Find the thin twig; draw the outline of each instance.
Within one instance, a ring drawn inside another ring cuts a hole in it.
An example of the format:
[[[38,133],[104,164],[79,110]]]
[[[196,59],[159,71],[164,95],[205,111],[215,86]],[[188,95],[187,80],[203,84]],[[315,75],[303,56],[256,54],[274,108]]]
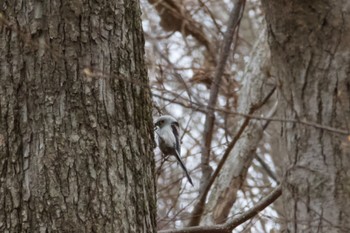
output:
[[[176,230],[168,230],[160,231],[157,233],[229,233],[238,226],[248,220],[254,217],[260,212],[270,205],[281,196],[282,192],[281,185],[278,185],[273,191],[261,200],[254,206],[247,211],[233,218],[226,223],[221,225],[205,226],[200,226],[188,227]]]
[[[210,151],[213,134],[214,123],[215,119],[214,110],[217,101],[218,93],[220,85],[224,71],[227,59],[231,51],[230,49],[236,29],[239,24],[243,11],[245,0],[239,0],[232,10],[230,14],[229,23],[227,30],[225,33],[218,64],[214,74],[213,83],[212,81],[210,95],[207,107],[207,112],[205,122],[203,136],[204,134],[202,145],[201,154],[201,166],[203,174],[201,184],[205,187],[207,182],[206,181],[210,174],[211,169],[209,167],[210,155]],[[193,226],[199,224],[199,219],[196,217],[191,219],[189,226]]]
[[[215,171],[211,177],[209,178],[200,195],[192,213],[192,217],[190,221],[189,226],[194,226],[199,224],[202,215],[205,208],[205,202],[208,194],[215,180],[218,176],[225,163],[229,156],[232,150],[248,125],[251,119],[252,118],[245,118],[237,133],[235,135],[232,140],[227,147]],[[267,97],[263,98],[262,102],[254,105],[254,107],[250,108],[249,113],[250,114],[254,113],[256,111],[264,105],[269,99],[272,95],[272,93],[277,89],[273,88],[271,92],[268,93]],[[190,225],[190,224],[194,224],[195,225]]]
[[[243,113],[235,111],[229,111],[225,109],[217,108],[216,107],[212,110],[219,112],[237,116],[249,118],[257,120],[262,120],[278,122],[291,123],[299,124],[308,126],[319,129],[325,130],[331,132],[340,134],[345,135],[350,135],[350,131],[348,130],[331,127],[332,126],[327,126],[313,122],[303,120],[293,119],[289,119],[273,117],[267,117]],[[208,113],[207,109],[202,105],[193,102],[190,104],[192,104],[196,106],[195,110],[196,110],[203,113]],[[152,95],[158,98],[162,98],[167,101],[172,101],[184,107],[189,108],[189,106],[183,103],[180,102],[176,102],[172,100],[174,99],[168,99],[154,94]],[[188,99],[183,101],[188,102]]]
[[[279,183],[279,180],[278,180],[276,175],[271,169],[267,163],[266,163],[257,153],[255,159],[259,162],[262,167],[266,172],[269,176],[271,178],[277,183]]]
[[[244,213],[235,217],[229,221],[225,224],[227,228],[229,228],[231,232],[233,229],[241,224],[257,215],[259,212],[263,210],[271,204],[279,197],[281,196],[282,192],[282,186],[278,185],[273,191],[260,201],[253,207]]]

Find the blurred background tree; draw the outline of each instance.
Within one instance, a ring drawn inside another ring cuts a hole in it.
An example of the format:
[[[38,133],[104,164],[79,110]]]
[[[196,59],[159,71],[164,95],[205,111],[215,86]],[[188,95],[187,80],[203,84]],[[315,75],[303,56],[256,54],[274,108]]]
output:
[[[197,226],[212,226],[226,223],[255,206],[271,192],[278,192],[282,182],[283,196],[254,217],[234,228],[234,232],[316,231],[325,232],[348,232],[350,228],[348,220],[350,205],[349,140],[350,106],[350,82],[348,77],[350,45],[344,41],[349,40],[350,5],[345,1],[283,1],[233,0],[204,1],[200,0],[143,0],[142,4],[147,60],[155,108],[154,115],[171,114],[179,120],[183,132],[182,155],[195,182],[195,189],[188,184],[175,160],[164,161],[156,150],[158,193],[158,230]],[[185,228],[194,230],[199,228]]]

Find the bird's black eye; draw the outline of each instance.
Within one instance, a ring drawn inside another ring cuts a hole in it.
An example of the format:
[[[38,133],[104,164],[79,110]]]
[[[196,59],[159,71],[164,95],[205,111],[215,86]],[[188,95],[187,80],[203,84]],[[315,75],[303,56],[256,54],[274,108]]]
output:
[[[164,120],[161,120],[155,123],[157,124],[154,125],[158,126],[161,126],[164,122]]]

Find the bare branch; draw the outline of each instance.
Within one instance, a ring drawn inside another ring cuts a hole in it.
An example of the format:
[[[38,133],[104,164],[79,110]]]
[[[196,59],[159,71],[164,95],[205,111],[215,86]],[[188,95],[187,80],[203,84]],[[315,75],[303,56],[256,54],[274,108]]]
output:
[[[243,113],[235,111],[231,111],[224,109],[215,107],[213,110],[224,113],[237,116],[254,119],[257,120],[262,120],[278,122],[291,123],[299,124],[308,126],[319,129],[325,130],[330,132],[337,133],[343,135],[350,135],[350,131],[348,130],[336,128],[329,126],[324,125],[313,122],[303,120],[293,119],[289,119],[274,117],[267,117],[250,114]],[[208,111],[203,107],[205,106],[192,102],[190,103],[194,105],[198,108],[194,108],[195,110],[203,113],[207,113]],[[159,95],[153,95],[156,97],[162,98],[165,100],[182,105],[182,106],[187,108],[191,106],[189,106],[180,102],[177,102],[173,99],[167,99],[163,97],[157,96]],[[189,103],[188,99],[186,102]]]
[[[198,202],[196,204],[192,213],[192,217],[190,221],[189,226],[194,226],[190,224],[198,225],[205,207],[205,202],[210,189],[212,186],[215,180],[218,176],[230,154],[232,150],[248,125],[251,119],[252,118],[246,118],[243,122],[238,131],[235,135],[234,137],[227,147],[215,171],[206,184],[203,189],[201,194],[200,194]],[[272,94],[275,90],[275,88],[273,88],[263,100],[261,103],[255,105],[250,109],[249,114],[251,114],[258,110],[261,107],[267,102],[272,95]]]
[[[244,213],[236,217],[235,217],[225,224],[230,230],[231,231],[236,227],[255,216],[261,211],[263,210],[271,204],[278,198],[280,197],[282,193],[282,189],[281,185],[278,185],[269,195],[264,198],[253,207]]]
[[[230,15],[228,28],[225,34],[224,39],[221,50],[221,53],[217,67],[214,74],[214,78],[211,87],[210,95],[207,107],[207,111],[205,123],[204,128],[204,139],[202,143],[201,155],[201,164],[203,176],[202,177],[202,187],[205,187],[207,178],[210,176],[211,169],[209,167],[210,150],[211,146],[215,118],[214,113],[214,108],[216,104],[218,95],[219,88],[221,80],[225,67],[228,56],[231,50],[230,49],[233,39],[234,33],[236,29],[239,24],[242,14],[244,6],[245,0],[239,0],[232,10]],[[196,217],[192,218],[189,224],[191,226],[198,225],[200,219],[200,215],[195,214]]]
[[[176,1],[170,0],[148,0],[149,3],[155,6],[155,8],[158,12],[161,19],[161,23],[162,28],[166,31],[178,31],[184,35],[184,36],[188,35],[192,35],[198,42],[206,47],[210,55],[214,58],[214,53],[210,42],[201,28],[199,23],[194,20]]]
[[[201,226],[189,227],[176,230],[169,230],[159,231],[159,233],[229,233],[238,226],[248,220],[256,216],[256,215],[267,207],[280,197],[282,193],[281,185],[278,185],[270,194],[265,197],[260,201],[253,207],[244,213],[237,216],[233,218],[226,223],[221,225],[207,226]]]
[[[255,158],[260,164],[262,167],[266,172],[269,176],[271,178],[277,183],[279,183],[279,180],[278,180],[276,175],[271,169],[267,163],[257,154]]]

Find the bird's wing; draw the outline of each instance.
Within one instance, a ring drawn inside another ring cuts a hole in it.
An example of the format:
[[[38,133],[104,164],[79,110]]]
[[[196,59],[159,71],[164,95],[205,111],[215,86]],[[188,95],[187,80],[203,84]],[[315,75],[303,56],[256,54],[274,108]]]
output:
[[[179,156],[181,153],[180,141],[179,128],[179,124],[176,122],[175,122],[171,124],[171,126],[173,133],[175,137],[175,148]]]

